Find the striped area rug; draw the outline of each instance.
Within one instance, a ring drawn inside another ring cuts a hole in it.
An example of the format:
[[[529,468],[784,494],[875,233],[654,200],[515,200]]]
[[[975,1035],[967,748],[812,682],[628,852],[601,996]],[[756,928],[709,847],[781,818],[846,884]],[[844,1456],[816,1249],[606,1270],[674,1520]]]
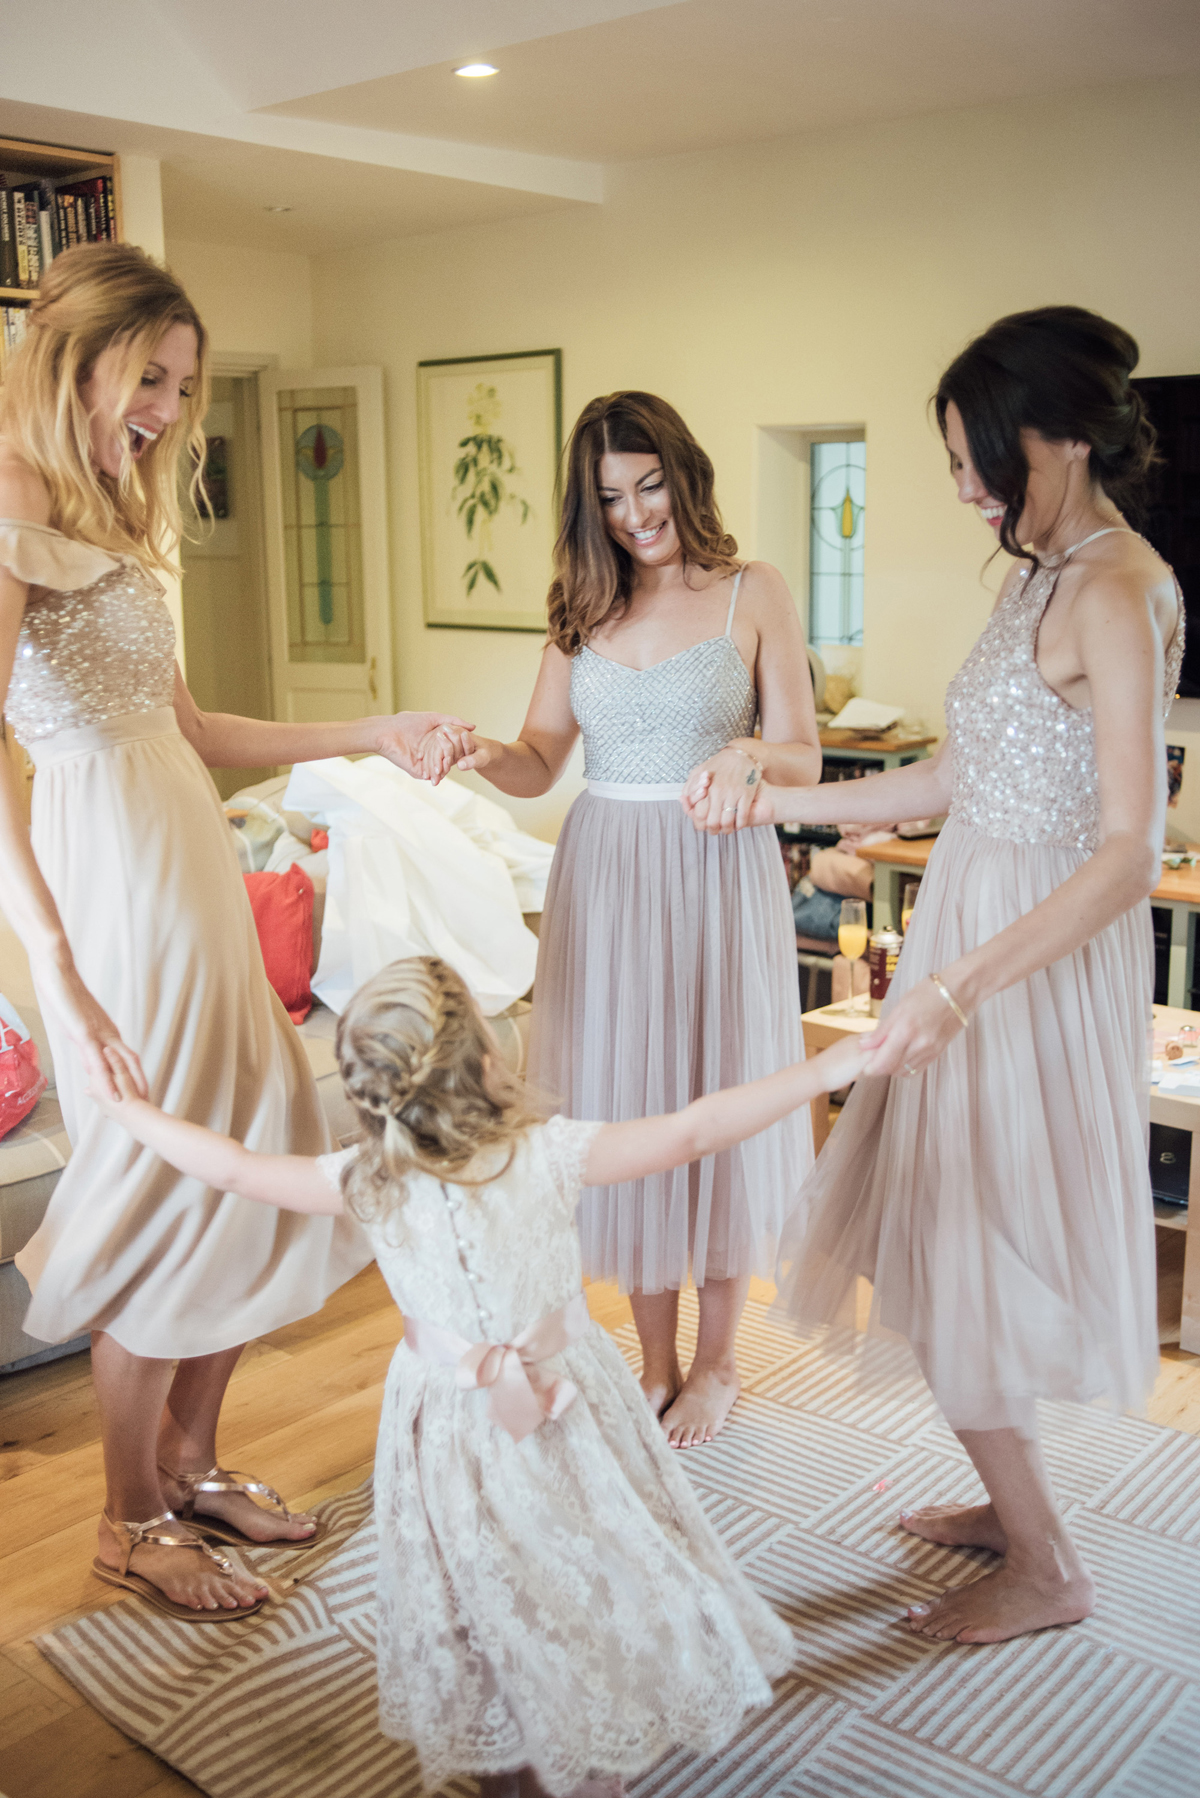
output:
[[[797,1631],[797,1669],[722,1754],[703,1761],[680,1749],[631,1786],[631,1798],[1155,1798],[1198,1790],[1200,1759],[1200,1439],[1162,1428],[1055,1405],[1042,1408],[1048,1458],[1076,1537],[1099,1580],[1100,1608],[1085,1624],[996,1646],[960,1648],[917,1639],[896,1621],[906,1605],[976,1577],[991,1557],[924,1544],[897,1529],[896,1510],[937,1498],[978,1499],[974,1475],[902,1347],[848,1336],[820,1347],[780,1333],[752,1303],[739,1336],[748,1389],[719,1441],[684,1458],[704,1507],[758,1588]],[[429,1798],[414,1752],[377,1734],[373,1661],[375,1548],[369,1486],[321,1506],[332,1531],[310,1554],[258,1551],[254,1563],[270,1578],[299,1582],[286,1601],[218,1632],[174,1623],[131,1599],[40,1638],[39,1649],[111,1721],[216,1798]],[[467,1778],[443,1788],[435,1798],[469,1798],[477,1787]],[[637,1338],[629,1326],[616,1337],[635,1366]],[[695,1296],[683,1299],[683,1327],[695,1337]]]

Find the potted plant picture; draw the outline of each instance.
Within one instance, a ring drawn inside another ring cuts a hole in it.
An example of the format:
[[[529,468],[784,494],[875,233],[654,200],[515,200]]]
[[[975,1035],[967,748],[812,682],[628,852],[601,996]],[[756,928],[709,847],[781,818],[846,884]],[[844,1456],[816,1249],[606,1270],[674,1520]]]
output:
[[[555,531],[555,486],[561,443],[561,352],[554,350],[423,362],[418,365],[418,431],[423,577],[426,623],[434,626],[543,631]]]

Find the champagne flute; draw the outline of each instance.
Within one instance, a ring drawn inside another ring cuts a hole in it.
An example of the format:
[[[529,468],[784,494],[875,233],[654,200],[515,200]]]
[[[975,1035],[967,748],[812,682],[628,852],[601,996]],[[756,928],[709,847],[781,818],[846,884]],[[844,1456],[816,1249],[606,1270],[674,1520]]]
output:
[[[838,934],[839,952],[852,963],[859,961],[866,951],[868,939],[865,901],[853,899],[843,899],[841,904]],[[860,1009],[857,996],[853,993],[853,969],[851,975],[851,995],[847,1009],[852,1012]]]
[[[901,923],[902,933],[906,934],[916,901],[920,883],[919,881],[911,881],[904,884],[901,911]]]

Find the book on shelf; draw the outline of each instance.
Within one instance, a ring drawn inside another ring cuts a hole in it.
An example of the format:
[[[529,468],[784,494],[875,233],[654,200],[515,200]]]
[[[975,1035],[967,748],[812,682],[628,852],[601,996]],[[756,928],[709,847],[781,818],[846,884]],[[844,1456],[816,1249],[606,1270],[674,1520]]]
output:
[[[14,173],[0,173],[0,288],[35,288],[45,267],[62,251],[77,244],[113,240],[116,236],[116,214],[112,175],[98,175],[80,180],[73,177],[31,180]]]
[[[23,305],[0,305],[0,379],[3,378],[8,357],[16,350],[24,339],[28,320],[28,308]]]

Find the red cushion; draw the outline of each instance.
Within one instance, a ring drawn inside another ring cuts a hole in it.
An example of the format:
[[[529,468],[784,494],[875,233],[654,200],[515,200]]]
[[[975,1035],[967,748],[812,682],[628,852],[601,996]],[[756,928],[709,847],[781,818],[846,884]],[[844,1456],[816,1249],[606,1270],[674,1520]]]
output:
[[[310,983],[313,953],[313,884],[308,874],[295,864],[285,872],[260,872],[243,875],[253,912],[267,977],[295,1024],[302,1023],[313,1004]]]

